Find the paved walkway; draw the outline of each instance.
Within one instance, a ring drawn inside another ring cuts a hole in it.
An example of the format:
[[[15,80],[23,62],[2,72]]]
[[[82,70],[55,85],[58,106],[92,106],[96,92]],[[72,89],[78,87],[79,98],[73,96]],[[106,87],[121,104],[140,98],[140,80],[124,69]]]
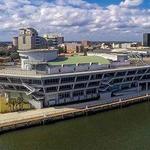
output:
[[[15,128],[18,123],[19,126],[19,124],[28,122],[32,121],[31,122],[43,119],[57,117],[55,118],[60,117],[65,115],[72,114],[79,112],[83,112],[95,109],[108,109],[111,107],[113,108],[122,105],[132,104],[136,102],[140,102],[150,100],[147,98],[150,98],[150,95],[145,95],[138,97],[134,97],[126,100],[120,101],[120,100],[112,102],[113,103],[106,103],[106,100],[105,102],[100,100],[87,102],[76,104],[63,106],[53,107],[41,109],[32,110],[28,111],[20,112],[16,112],[4,114],[0,114],[0,127],[5,127],[10,126]],[[102,104],[103,102],[103,106]]]
[[[87,102],[83,103],[70,105],[54,107],[47,108],[41,109],[32,110],[20,112],[15,112],[4,114],[0,114],[0,125],[6,123],[18,121],[26,119],[28,119],[36,117],[40,117],[48,115],[53,115],[58,114],[65,113],[77,110],[84,109],[87,107],[95,106],[98,105],[102,104],[102,101],[98,101],[98,100],[96,101]]]

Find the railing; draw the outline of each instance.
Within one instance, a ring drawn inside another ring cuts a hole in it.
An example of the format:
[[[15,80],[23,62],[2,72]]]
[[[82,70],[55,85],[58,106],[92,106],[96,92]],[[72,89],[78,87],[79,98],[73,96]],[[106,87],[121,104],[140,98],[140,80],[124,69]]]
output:
[[[8,74],[21,75],[36,75],[37,74],[36,71],[31,70],[33,71],[22,70],[19,68],[12,68],[14,69],[9,68],[5,68],[5,69],[0,70],[0,74]]]
[[[101,66],[100,68],[94,69],[90,69],[90,63],[88,69],[84,70],[86,69],[77,70],[75,68],[73,72],[71,71],[65,70],[67,71],[60,71],[62,67],[58,69],[56,66],[56,70],[58,70],[57,72],[53,72],[53,71],[49,73],[48,72],[47,70],[43,71],[35,70],[23,70],[20,68],[15,67],[9,68],[5,67],[7,68],[4,68],[0,69],[0,74],[7,74],[22,75],[48,75],[52,74],[50,75],[57,74],[65,74],[70,73],[80,72],[95,71],[101,70],[112,69],[116,69],[127,68],[127,66],[123,66],[119,67],[113,67],[110,65]],[[142,65],[140,66],[139,67],[143,68],[141,67],[144,65]],[[148,67],[150,66],[146,66],[144,67]],[[78,66],[74,67],[76,68]],[[128,66],[128,67],[132,67],[130,66]],[[138,66],[134,66],[137,67],[138,67]]]

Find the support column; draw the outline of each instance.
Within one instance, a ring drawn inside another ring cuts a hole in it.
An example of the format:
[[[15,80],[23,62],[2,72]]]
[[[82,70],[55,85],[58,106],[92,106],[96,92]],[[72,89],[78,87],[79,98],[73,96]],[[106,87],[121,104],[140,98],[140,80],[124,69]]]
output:
[[[138,82],[138,97],[140,94],[140,85],[139,87],[140,84]]]
[[[148,91],[148,82],[146,82],[146,91]]]

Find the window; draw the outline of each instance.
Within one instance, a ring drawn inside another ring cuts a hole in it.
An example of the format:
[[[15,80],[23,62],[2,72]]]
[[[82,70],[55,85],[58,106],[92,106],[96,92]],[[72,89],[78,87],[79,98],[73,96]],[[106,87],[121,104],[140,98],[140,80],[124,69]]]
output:
[[[122,78],[119,78],[115,79],[111,82],[116,83],[122,82],[123,79]]]
[[[148,82],[148,91],[150,88],[150,82]]]
[[[117,75],[115,76],[124,76],[126,72],[117,72]]]
[[[61,79],[61,83],[65,83],[74,82],[75,78],[76,77],[66,77],[68,78],[63,78]]]
[[[114,73],[106,73],[104,76],[104,78],[107,78],[114,77]]]
[[[89,94],[95,94],[97,92],[95,88],[94,89],[90,89],[86,90],[86,94],[88,95]]]
[[[26,44],[26,38],[27,37],[23,36],[23,44]]]
[[[140,69],[139,71],[138,69],[138,74],[144,74],[146,70],[147,69]]]
[[[57,92],[58,87],[48,87],[47,89],[46,87],[46,92]]]
[[[130,85],[131,84],[123,84],[121,87],[122,91],[123,90],[129,89]]]
[[[76,96],[80,96],[84,95],[84,91],[80,91],[82,90],[73,92],[73,96],[76,97]]]
[[[59,79],[57,78],[55,79],[48,79],[44,81],[44,84],[47,85],[55,84],[59,84]]]
[[[150,79],[150,75],[148,74],[149,75],[144,75],[142,79]]]
[[[32,84],[36,84],[39,85],[41,84],[41,81],[39,80],[32,80]]]
[[[133,79],[135,80],[139,80],[141,77],[142,76],[137,76]]]
[[[87,76],[78,76],[76,81],[78,82],[79,81],[85,81],[89,79],[89,75]]]
[[[62,85],[64,86],[60,86],[60,91],[71,90],[72,89],[72,85]]]
[[[9,90],[14,90],[14,87],[10,85],[9,85],[5,88]]]
[[[28,84],[32,84],[32,80],[30,79],[22,79],[23,82]]]
[[[150,73],[150,69],[148,69],[147,73]]]
[[[133,87],[137,87],[137,83],[132,83],[131,85],[132,89]]]
[[[91,75],[91,80],[101,79],[102,78],[102,74],[93,74],[95,75]]]
[[[74,88],[76,89],[85,88],[86,87],[86,83],[79,83],[81,84],[76,84]]]
[[[134,80],[133,79],[133,77],[127,77],[125,80],[126,82]]]
[[[141,89],[143,91],[147,90],[146,89],[146,83],[140,83]]]
[[[11,82],[14,83],[21,83],[21,80],[17,78],[10,78]]]
[[[132,70],[128,71],[128,74],[126,75],[135,75],[136,71],[137,70]]]
[[[70,97],[70,93],[60,93],[58,97],[60,98],[58,99],[62,99]]]
[[[99,86],[99,83],[101,82],[90,82],[88,86],[89,87]]]
[[[26,91],[26,88],[23,86],[13,86],[19,91]]]
[[[8,82],[7,78],[3,77],[0,77],[0,82]]]

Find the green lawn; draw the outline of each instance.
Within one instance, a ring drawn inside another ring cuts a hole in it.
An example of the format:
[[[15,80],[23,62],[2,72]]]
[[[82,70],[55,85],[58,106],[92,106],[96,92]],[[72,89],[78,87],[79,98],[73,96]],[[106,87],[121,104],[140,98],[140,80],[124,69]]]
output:
[[[59,57],[55,60],[48,63],[50,65],[60,65],[65,64],[63,65],[68,64],[75,64],[90,63],[94,63],[105,64],[109,64],[110,62],[106,59],[102,57],[96,56],[82,56],[74,55],[76,56],[64,57],[66,56],[61,56]]]

